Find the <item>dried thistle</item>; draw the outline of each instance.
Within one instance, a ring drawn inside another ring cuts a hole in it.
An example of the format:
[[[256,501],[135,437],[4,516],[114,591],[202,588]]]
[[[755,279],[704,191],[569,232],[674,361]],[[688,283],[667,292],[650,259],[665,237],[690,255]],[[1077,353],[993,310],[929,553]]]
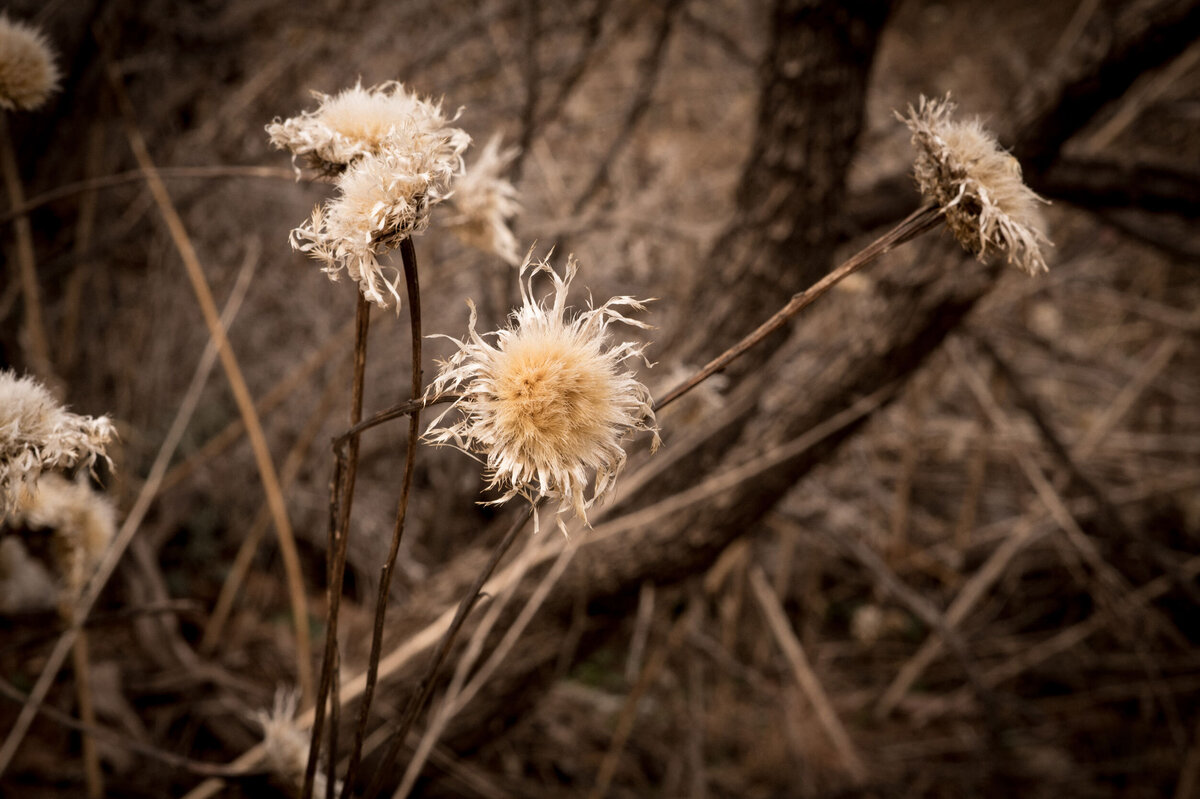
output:
[[[107,459],[106,446],[116,433],[108,417],[93,418],[69,413],[52,398],[48,391],[32,378],[19,378],[11,371],[0,371],[0,516],[5,515],[16,505],[24,491],[36,488],[35,483],[43,472],[72,468],[82,465],[90,468],[98,457]]]
[[[359,84],[334,95],[312,92],[319,102],[317,109],[283,121],[277,119],[266,127],[271,143],[279,149],[287,149],[306,167],[327,178],[341,174],[349,164],[365,156],[396,147],[410,148],[413,137],[424,138],[421,147],[444,150],[444,157],[451,161],[458,159],[470,140],[465,132],[450,125],[439,104],[421,98],[407,91],[401,83],[393,81],[365,89]]]
[[[649,326],[626,316],[618,309],[644,310],[643,303],[628,296],[615,297],[600,306],[566,318],[568,289],[577,269],[574,259],[568,259],[565,276],[558,275],[546,261],[532,263],[528,257],[520,269],[522,306],[512,313],[509,326],[487,335],[495,339],[494,345],[476,332],[477,311],[471,301],[468,337],[457,342],[459,349],[442,367],[430,388],[431,395],[454,391],[463,395],[426,430],[425,438],[434,445],[452,445],[467,453],[485,456],[489,488],[501,490],[502,496],[488,504],[500,504],[520,495],[532,502],[544,496],[559,499],[557,523],[566,532],[561,516],[568,508],[586,523],[586,509],[610,491],[627,458],[622,443],[634,431],[652,431],[654,448],[659,444],[649,392],[632,372],[621,369],[627,359],[643,356],[644,344],[625,341],[608,347],[607,331],[613,321],[641,328]],[[532,278],[542,272],[554,282],[553,303],[549,306],[533,299]],[[585,497],[589,472],[596,473],[590,497]],[[451,411],[462,414],[453,424],[441,424]]]
[[[31,110],[41,106],[58,87],[60,74],[45,36],[35,28],[24,23],[12,20],[5,14],[0,14],[0,108],[11,110]]]
[[[445,223],[465,244],[496,255],[515,267],[522,262],[517,241],[507,221],[520,211],[516,188],[504,176],[505,171],[519,152],[518,148],[501,149],[501,137],[497,135],[491,138],[476,159],[454,183],[450,203],[454,213]]]
[[[291,233],[292,246],[324,264],[323,270],[335,281],[343,269],[356,281],[366,298],[385,308],[394,300],[399,308],[398,274],[389,281],[377,258],[428,226],[429,209],[449,197],[451,181],[464,172],[463,152],[471,140],[464,131],[449,125],[438,106],[408,93],[401,84],[393,82],[369,90],[357,86],[333,97],[317,94],[322,101],[317,110],[283,122],[274,122],[267,129],[275,146],[289,148],[304,164],[337,183],[338,196],[315,209],[310,219]]]
[[[266,767],[283,787],[299,790],[303,787],[309,747],[309,733],[296,723],[295,718],[299,698],[297,691],[279,687],[276,691],[271,711],[256,711],[255,719],[261,727],[264,737],[263,746]],[[326,775],[318,768],[315,778],[313,796],[323,796],[326,792]]]
[[[949,228],[964,247],[982,260],[995,250],[1005,253],[1008,261],[1031,275],[1047,269],[1040,244],[1051,244],[1042,231],[1044,226],[1038,204],[1047,202],[1025,185],[1019,164],[976,119],[961,122],[950,119],[955,105],[948,100],[931,100],[921,97],[918,108],[909,107],[907,117],[896,114],[912,131],[912,141],[917,150],[914,173],[922,194],[943,210]]]
[[[116,533],[116,511],[107,496],[93,490],[85,479],[67,480],[60,475],[51,473],[42,476],[38,481],[35,493],[28,496],[17,510],[25,527],[51,529],[54,534],[54,550],[57,567],[65,589],[63,600],[69,602],[78,598],[91,574]]]

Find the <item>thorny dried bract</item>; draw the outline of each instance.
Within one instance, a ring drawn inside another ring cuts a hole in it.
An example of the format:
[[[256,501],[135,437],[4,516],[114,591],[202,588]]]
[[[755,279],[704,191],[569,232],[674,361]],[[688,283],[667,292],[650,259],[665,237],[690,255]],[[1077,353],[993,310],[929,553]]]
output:
[[[12,20],[5,14],[0,14],[0,108],[11,110],[31,110],[41,106],[58,87],[60,74],[46,38],[35,28],[24,23]]]
[[[366,298],[384,308],[400,300],[395,280],[385,279],[378,257],[428,226],[429,209],[449,197],[452,180],[464,172],[463,154],[471,138],[443,115],[440,106],[408,93],[402,84],[391,82],[368,90],[358,86],[331,97],[319,94],[320,106],[297,117],[266,126],[273,145],[291,150],[294,158],[336,184],[338,195],[313,211],[312,218],[291,233],[292,246],[324,264],[323,270],[335,281],[343,269],[355,280]]]
[[[912,131],[912,141],[918,152],[914,167],[915,176],[922,194],[943,210],[949,228],[964,247],[982,260],[993,251],[1002,251],[1010,262],[1031,275],[1047,269],[1040,245],[1050,243],[1042,231],[1044,225],[1038,204],[1047,202],[1025,185],[1019,163],[1000,147],[994,136],[977,120],[955,121],[950,118],[956,106],[948,100],[930,100],[921,96],[917,109],[909,106],[907,117],[896,114]]]
[[[12,372],[4,371],[0,373],[0,518],[4,517],[17,506],[25,492],[36,490],[36,483],[43,472],[73,468],[79,466],[91,467],[98,457],[107,459],[106,447],[115,435],[115,429],[107,417],[94,418],[70,413],[54,400],[47,390],[32,378],[19,378]]]
[[[602,305],[567,318],[567,294],[578,267],[571,258],[562,277],[545,261],[534,263],[527,259],[520,271],[522,306],[512,313],[509,326],[489,334],[494,344],[476,332],[477,311],[471,302],[468,338],[455,341],[460,349],[446,361],[430,387],[430,396],[452,391],[463,395],[426,430],[426,441],[485,456],[489,487],[503,492],[496,505],[521,495],[532,502],[545,496],[560,501],[556,519],[565,533],[562,514],[570,509],[586,523],[586,509],[610,492],[626,460],[623,441],[633,431],[651,431],[655,449],[659,442],[649,390],[622,366],[628,358],[643,357],[644,344],[627,341],[609,346],[607,332],[612,321],[645,329],[649,325],[626,317],[620,309],[645,310],[642,302],[627,296],[614,297]],[[551,304],[533,299],[532,278],[543,272],[555,285]],[[590,497],[585,497],[590,471],[596,473]],[[461,414],[456,422],[442,424],[449,413]]]

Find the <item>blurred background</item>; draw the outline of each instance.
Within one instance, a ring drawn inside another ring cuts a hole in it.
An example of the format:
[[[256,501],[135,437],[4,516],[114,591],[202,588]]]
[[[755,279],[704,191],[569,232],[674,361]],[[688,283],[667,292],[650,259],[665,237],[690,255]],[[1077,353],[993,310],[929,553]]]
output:
[[[1046,199],[1049,274],[1034,277],[968,256],[941,230],[919,238],[848,280],[729,370],[659,416],[665,447],[651,459],[646,438],[633,438],[620,493],[583,530],[526,532],[452,656],[478,689],[433,725],[459,691],[439,690],[390,783],[427,747],[409,780],[415,796],[723,797],[1200,796],[1200,562],[1200,170],[1200,3],[1169,0],[934,2],[799,0],[495,0],[480,2],[17,2],[7,12],[40,25],[59,54],[63,89],[41,111],[8,115],[32,228],[55,387],[75,412],[112,415],[122,436],[103,482],[123,515],[133,504],[191,383],[209,337],[178,252],[129,144],[144,137],[218,302],[237,307],[228,334],[262,418],[300,550],[313,642],[323,640],[331,439],[347,427],[355,293],[288,245],[288,234],[332,191],[295,177],[287,155],[270,148],[263,126],[315,105],[311,94],[396,80],[452,110],[474,141],[466,162],[496,133],[522,150],[510,170],[523,209],[512,223],[522,250],[580,261],[573,302],[651,296],[647,384],[659,396],[917,206],[908,131],[893,112],[945,93],[995,132]],[[107,796],[182,796],[206,777],[197,763],[227,764],[263,739],[255,714],[298,677],[284,572],[251,449],[221,368],[208,377],[165,479],[88,627],[97,724],[120,735],[98,740]],[[481,506],[479,465],[457,451],[422,447],[389,613],[384,655],[398,652],[457,600],[518,508]],[[363,436],[341,628],[343,675],[364,667],[379,568],[390,541],[408,425],[394,421]],[[471,298],[492,330],[517,301],[516,270],[439,228],[418,237],[425,333],[463,336]],[[0,781],[5,796],[85,796],[80,733],[43,714]],[[409,398],[408,316],[375,312],[368,350],[365,410],[369,414]],[[30,690],[62,623],[49,611],[0,617],[0,675],[17,693]],[[31,369],[7,204],[0,306],[0,366]],[[386,668],[377,706],[375,752],[424,665],[422,648]],[[261,770],[225,781],[225,796],[289,795]],[[50,707],[77,716],[71,667],[49,694]],[[453,349],[435,338],[426,342],[426,378]],[[8,729],[21,706],[0,698],[0,729]],[[223,586],[234,602],[215,615]]]

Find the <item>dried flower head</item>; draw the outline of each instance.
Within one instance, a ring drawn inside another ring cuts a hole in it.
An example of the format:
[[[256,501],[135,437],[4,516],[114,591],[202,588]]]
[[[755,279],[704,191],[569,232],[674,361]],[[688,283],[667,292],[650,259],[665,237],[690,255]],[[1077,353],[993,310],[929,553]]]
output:
[[[567,294],[578,267],[569,258],[564,278],[545,261],[533,264],[528,257],[520,269],[522,306],[512,313],[509,326],[493,333],[494,345],[476,332],[477,313],[471,301],[468,336],[451,358],[446,361],[430,387],[431,395],[454,391],[463,395],[426,430],[426,441],[485,456],[489,487],[503,492],[496,505],[521,495],[532,502],[544,496],[559,499],[558,526],[565,531],[561,514],[570,509],[586,523],[586,509],[610,491],[627,458],[622,443],[632,431],[652,431],[654,449],[659,443],[649,392],[633,373],[622,368],[627,359],[643,356],[644,345],[633,341],[608,345],[607,332],[612,321],[647,329],[648,325],[625,316],[620,309],[645,310],[642,302],[626,296],[613,297],[601,306],[567,317]],[[554,282],[553,303],[533,300],[532,278],[542,272]],[[590,497],[584,498],[590,471],[596,473]],[[441,424],[451,411],[461,414],[453,424]]]
[[[450,125],[439,104],[421,98],[407,91],[401,83],[393,81],[365,89],[359,84],[332,96],[314,92],[319,104],[317,109],[283,121],[276,120],[266,127],[271,143],[278,148],[291,150],[296,161],[326,177],[336,176],[357,159],[395,147],[412,148],[414,139],[422,139],[420,146],[429,149],[442,149],[450,160],[458,159],[469,142],[466,132]]]
[[[108,496],[92,489],[86,479],[67,480],[60,475],[51,473],[42,476],[37,483],[36,492],[25,498],[17,512],[26,527],[53,530],[55,559],[65,590],[64,600],[71,601],[80,595],[86,582],[116,533],[116,512]]]
[[[454,183],[450,203],[453,213],[445,222],[465,244],[498,256],[513,266],[520,265],[521,259],[517,241],[507,222],[520,211],[516,188],[504,176],[505,171],[519,152],[518,148],[501,149],[501,137],[497,135],[491,138],[475,160]]]
[[[1032,274],[1048,269],[1039,246],[1050,243],[1044,234],[1039,204],[1047,202],[1025,185],[1019,164],[976,119],[961,122],[950,119],[955,106],[948,100],[931,100],[921,97],[918,108],[909,107],[908,117],[897,115],[912,131],[912,141],[918,152],[914,168],[916,180],[923,195],[944,210],[948,226],[962,245],[982,260],[994,249],[1005,253],[1009,262]]]
[[[310,738],[309,734],[298,725],[295,719],[298,702],[298,692],[281,687],[276,690],[271,711],[256,711],[255,718],[262,729],[264,737],[263,747],[266,767],[284,788],[299,789],[303,787]],[[314,783],[314,796],[323,796],[326,792],[326,775],[318,768]]]
[[[58,87],[60,74],[46,38],[36,29],[24,23],[12,20],[5,14],[0,14],[0,108],[9,109],[30,110],[41,106]]]
[[[0,516],[5,515],[13,508],[26,489],[35,488],[34,484],[43,472],[93,465],[97,457],[107,458],[106,447],[116,431],[107,417],[94,418],[69,413],[52,398],[48,391],[32,378],[19,378],[11,371],[0,371]]]

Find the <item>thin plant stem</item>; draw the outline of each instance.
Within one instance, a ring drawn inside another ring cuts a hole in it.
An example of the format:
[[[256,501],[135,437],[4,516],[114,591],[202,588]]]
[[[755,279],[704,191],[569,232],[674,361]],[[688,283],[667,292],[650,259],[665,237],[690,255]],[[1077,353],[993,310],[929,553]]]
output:
[[[351,437],[392,420],[403,417],[426,408],[460,399],[461,395],[454,393],[444,393],[431,398],[421,398],[404,401],[377,413],[349,429],[333,440],[334,451],[339,451],[344,447]]]
[[[73,664],[80,719],[84,724],[94,726],[96,722],[89,668],[89,656],[88,637],[86,632],[81,632],[75,640],[73,647]],[[104,781],[95,739],[91,733],[84,731],[81,735],[81,744],[88,799],[100,799],[104,793]]]
[[[794,295],[789,302],[755,330],[711,361],[695,374],[655,403],[654,410],[658,411],[688,392],[705,379],[724,368],[764,339],[842,280],[898,246],[934,228],[941,220],[941,211],[936,206],[926,205],[911,214],[889,231],[855,254],[809,288]]]
[[[0,164],[14,228],[17,262],[25,311],[24,324],[32,370],[45,380],[52,376],[52,366],[49,344],[43,319],[29,216],[23,211],[24,199],[19,170],[7,114],[0,112]]]
[[[327,567],[327,620],[323,663],[302,793],[304,799],[311,799],[322,736],[326,703],[333,685],[338,679],[337,629],[349,536],[349,526],[356,478],[360,441],[358,433],[349,437],[346,455],[335,453],[334,477],[331,486],[330,519],[331,523]],[[354,367],[350,424],[352,428],[361,421],[370,315],[370,304],[361,292],[356,292]],[[331,728],[330,752],[336,751],[336,725]]]
[[[364,796],[368,799],[378,796],[389,771],[399,754],[416,718],[432,693],[438,673],[467,616],[479,597],[481,588],[491,576],[499,562],[509,550],[519,534],[543,502],[540,498],[515,520],[493,551],[489,559],[461,601],[455,616],[432,656],[421,680],[407,705],[399,723],[392,735],[391,742]]]
[[[404,474],[389,552],[380,574],[365,687],[360,707],[353,745],[345,774],[341,797],[348,799],[360,764],[370,710],[377,679],[384,627],[393,570],[403,534],[413,478],[419,431],[420,407],[413,409],[409,415],[409,427]],[[418,267],[415,248],[410,237],[401,242],[401,252],[406,281],[411,334],[411,394],[415,398],[421,394],[422,380],[422,327]]]

